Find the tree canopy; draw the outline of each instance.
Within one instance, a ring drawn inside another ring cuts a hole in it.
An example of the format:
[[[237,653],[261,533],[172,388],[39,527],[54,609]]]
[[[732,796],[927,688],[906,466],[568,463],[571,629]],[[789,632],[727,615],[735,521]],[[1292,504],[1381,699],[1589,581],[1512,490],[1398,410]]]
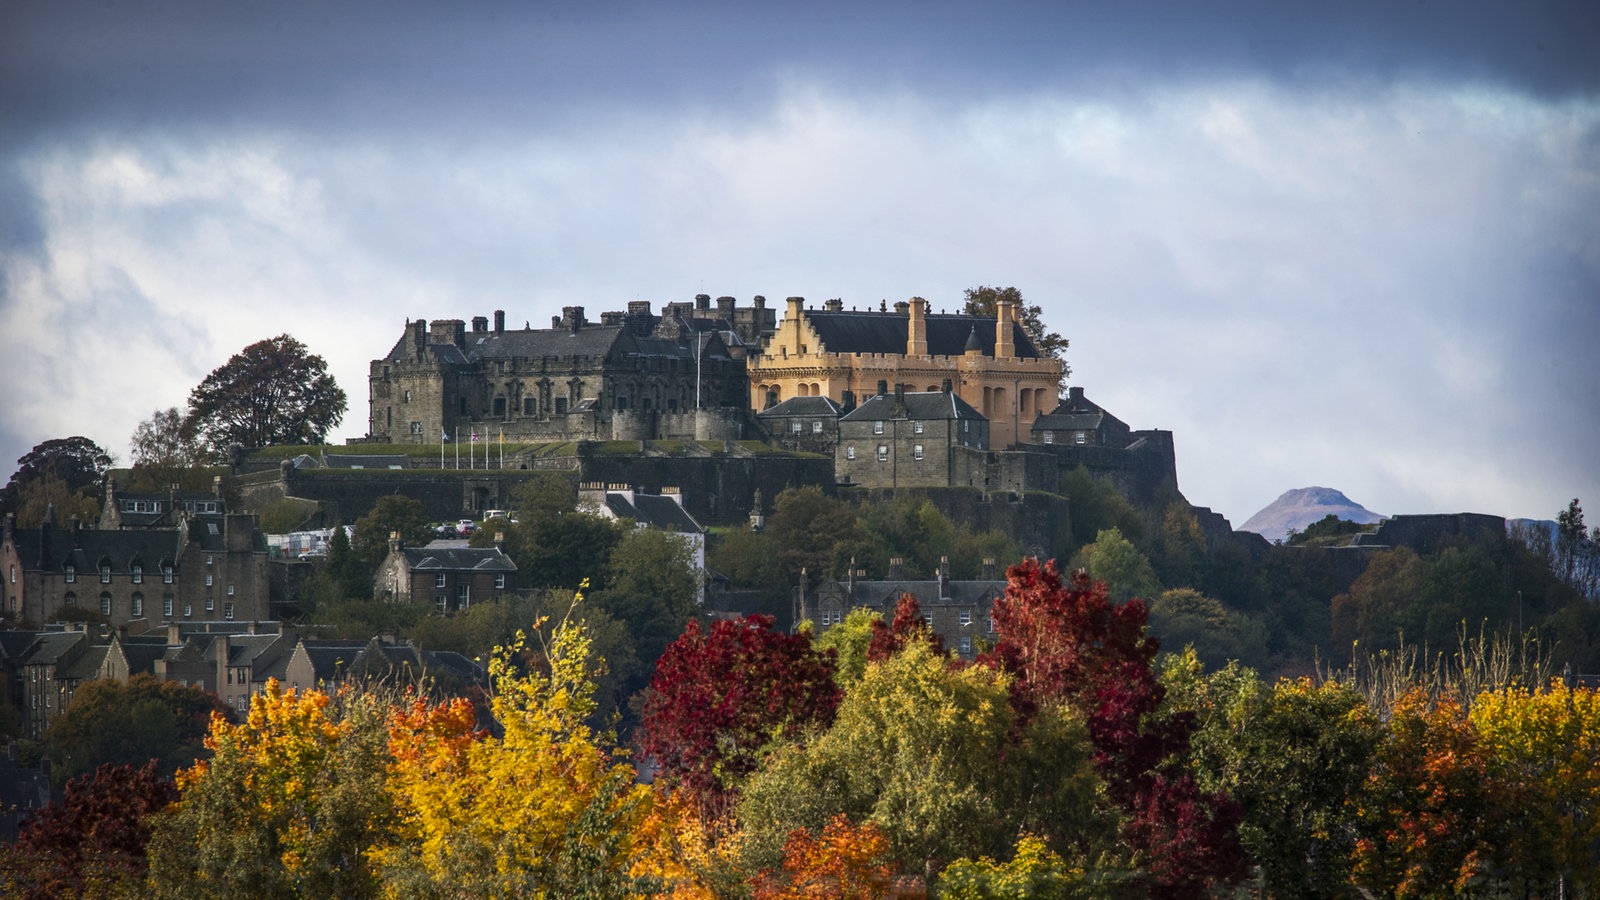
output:
[[[1053,357],[1065,363],[1065,353],[1070,341],[1056,332],[1048,331],[1042,320],[1042,308],[1036,304],[1030,305],[1026,303],[1020,290],[1015,287],[994,287],[984,285],[966,289],[965,294],[965,310],[968,315],[997,317],[999,301],[1003,299],[1012,303],[1025,330],[1041,354]],[[1070,374],[1070,368],[1063,370],[1063,378]]]
[[[210,451],[221,456],[233,443],[249,447],[322,443],[347,410],[347,397],[328,372],[326,361],[287,333],[248,346],[212,372],[190,392],[187,425]]]
[[[97,515],[99,508],[98,491],[113,462],[111,456],[95,442],[82,435],[44,441],[19,458],[17,469],[0,493],[0,514],[13,511],[18,517],[18,524],[27,527],[40,523],[48,506],[54,505],[59,518],[75,514],[87,519]]]

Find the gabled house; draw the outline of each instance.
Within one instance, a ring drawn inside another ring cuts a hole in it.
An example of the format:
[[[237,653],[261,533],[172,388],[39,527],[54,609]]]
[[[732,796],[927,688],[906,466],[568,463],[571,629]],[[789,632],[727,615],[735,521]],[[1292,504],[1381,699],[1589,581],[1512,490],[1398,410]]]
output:
[[[682,493],[675,487],[662,488],[662,494],[647,494],[635,491],[631,485],[596,482],[580,484],[579,500],[605,517],[618,521],[633,521],[638,528],[651,528],[677,535],[689,542],[695,574],[700,584],[698,601],[704,603],[705,529],[684,507]]]
[[[994,637],[991,613],[993,602],[1005,593],[1007,582],[992,559],[984,561],[982,577],[976,580],[951,580],[948,557],[942,558],[938,569],[925,578],[908,577],[901,560],[892,560],[885,579],[873,581],[864,580],[864,572],[853,568],[845,581],[827,580],[812,582],[803,570],[795,595],[795,621],[810,620],[817,636],[842,622],[851,609],[863,608],[879,612],[887,622],[893,618],[901,596],[907,594],[916,598],[929,628],[943,639],[945,647],[970,660]]]
[[[908,392],[899,384],[891,395],[882,382],[877,393],[838,419],[839,439],[834,453],[836,477],[841,481],[874,488],[972,486],[986,487],[989,435],[989,420],[951,390],[948,380],[942,391]]]
[[[1031,428],[1031,443],[1046,445],[1065,445],[1079,447],[1109,447],[1117,449],[1124,449],[1132,442],[1133,432],[1126,423],[1086,398],[1083,388],[1074,386],[1053,411],[1036,419]]]
[[[784,400],[758,413],[757,419],[768,433],[773,444],[787,450],[832,454],[838,442],[838,419],[850,410],[827,396],[799,396]]]
[[[516,590],[517,567],[503,550],[503,537],[498,535],[495,546],[487,548],[449,546],[437,543],[422,547],[406,547],[397,534],[391,534],[388,554],[378,568],[374,580],[374,596],[389,602],[432,603],[442,615],[463,610],[476,601],[497,600],[506,593]]]

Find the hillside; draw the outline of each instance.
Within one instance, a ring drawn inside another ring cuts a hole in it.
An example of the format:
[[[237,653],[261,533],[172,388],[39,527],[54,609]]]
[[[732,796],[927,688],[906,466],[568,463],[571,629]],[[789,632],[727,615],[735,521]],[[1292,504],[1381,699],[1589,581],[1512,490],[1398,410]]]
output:
[[[1238,530],[1258,533],[1270,541],[1279,541],[1286,538],[1290,530],[1303,531],[1307,526],[1332,514],[1342,519],[1362,524],[1374,523],[1383,520],[1387,516],[1372,512],[1348,498],[1339,490],[1322,487],[1307,487],[1287,491],[1270,504],[1254,514]]]

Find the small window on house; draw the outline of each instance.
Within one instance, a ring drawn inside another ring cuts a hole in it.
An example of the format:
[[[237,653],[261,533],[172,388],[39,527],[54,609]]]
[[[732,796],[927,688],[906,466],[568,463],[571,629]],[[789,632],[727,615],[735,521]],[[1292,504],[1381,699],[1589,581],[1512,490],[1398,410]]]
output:
[[[799,420],[791,420],[790,425],[790,432],[793,434],[800,434],[802,431],[802,422]]]
[[[448,602],[447,595],[443,593],[438,593],[435,600],[438,611],[442,614],[448,612]]]
[[[960,639],[960,653],[964,655],[970,655],[973,650],[973,645],[971,635],[963,635]]]
[[[1042,432],[1043,438],[1043,444],[1053,444],[1054,435],[1052,430],[1045,430]]]
[[[134,618],[141,618],[144,614],[144,598],[142,593],[137,592],[132,595],[131,604],[131,613]]]
[[[874,435],[880,435],[884,433],[884,423],[881,419],[874,422],[873,431]]]
[[[497,590],[504,590],[506,586],[506,576],[503,574],[496,574],[494,583]]]
[[[192,603],[186,602],[183,606],[183,615],[186,617],[192,617]]]
[[[16,569],[15,565],[11,565],[9,570],[10,582],[14,584],[16,583]]]
[[[235,618],[235,603],[229,602],[224,604],[224,619],[231,620]]]
[[[888,460],[889,452],[887,445],[877,445],[877,457],[879,462],[885,462]]]
[[[162,569],[163,583],[168,584],[172,583],[173,579],[173,567],[169,564],[163,564]]]
[[[1079,431],[1074,434],[1075,444],[1082,445],[1086,444],[1086,432]]]
[[[64,605],[68,607],[74,607],[76,604],[76,597],[75,592],[69,591],[65,594],[63,601]]]
[[[987,618],[986,625],[986,632],[992,635],[995,631],[995,622],[992,615]]]
[[[924,433],[924,421],[912,421],[912,430],[914,434],[920,434]]]
[[[215,607],[215,603],[214,598],[208,595],[205,599],[205,611],[209,613],[214,611]]]
[[[142,583],[142,564],[138,563],[134,563],[131,568],[132,583],[137,584]]]
[[[972,610],[964,609],[959,612],[959,624],[964,627],[972,625]]]
[[[913,460],[922,460],[924,456],[924,445],[920,444],[913,445]]]
[[[435,584],[436,588],[442,588],[447,586],[447,576],[443,573],[437,573],[435,577]]]
[[[458,589],[458,608],[465,609],[469,606],[470,600],[470,584],[461,584]]]
[[[811,422],[811,432],[814,434],[823,434],[823,423],[819,420]]]
[[[933,616],[931,611],[927,611],[923,613],[923,618],[926,625],[931,628],[933,625]]]
[[[75,583],[76,575],[75,566],[69,563],[65,567],[65,583]]]
[[[210,567],[214,565],[214,556],[211,554],[207,554],[205,560],[205,566]],[[216,526],[212,526],[213,528]]]
[[[214,576],[211,574],[207,574],[205,577],[205,587],[212,587],[214,580]]]
[[[847,460],[854,460],[856,457],[856,451],[854,445],[849,445],[846,449],[846,456]]]
[[[235,589],[234,585],[230,584],[226,586],[226,594],[231,597],[235,594]]]
[[[102,563],[99,567],[100,582],[104,584],[111,582],[111,569],[109,563]]]
[[[174,598],[172,594],[168,593],[163,595],[163,616],[168,618],[172,617],[174,608]]]

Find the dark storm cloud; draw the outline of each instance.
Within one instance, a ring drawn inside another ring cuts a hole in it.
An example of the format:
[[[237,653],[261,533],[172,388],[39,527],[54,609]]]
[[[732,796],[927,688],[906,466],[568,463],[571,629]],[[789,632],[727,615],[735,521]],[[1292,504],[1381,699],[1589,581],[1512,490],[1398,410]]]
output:
[[[1492,0],[1333,3],[1213,2],[672,4],[650,3],[229,3],[17,2],[0,13],[0,115],[19,135],[91,121],[138,128],[198,120],[217,125],[264,116],[290,127],[496,127],[496,119],[579,118],[596,104],[646,107],[664,102],[761,103],[786,72],[936,90],[952,96],[1046,88],[1083,79],[1100,82],[1242,74],[1296,82],[1407,77],[1478,78],[1543,95],[1571,95],[1600,89],[1600,5],[1589,1],[1509,3]]]

